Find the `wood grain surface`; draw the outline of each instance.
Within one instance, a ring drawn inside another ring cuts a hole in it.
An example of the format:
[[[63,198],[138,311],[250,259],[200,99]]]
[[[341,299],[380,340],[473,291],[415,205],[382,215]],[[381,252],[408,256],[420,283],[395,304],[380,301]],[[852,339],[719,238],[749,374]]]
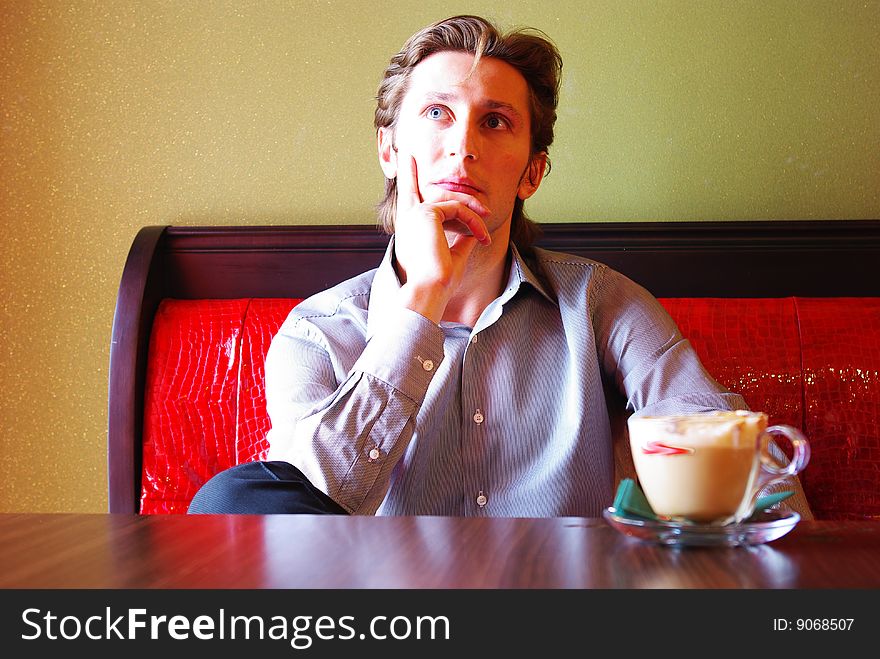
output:
[[[1,514],[0,519],[0,588],[392,588],[396,589],[725,588],[880,588],[880,522],[802,522],[785,537],[764,545],[734,548],[667,548],[624,536],[599,519],[569,518],[533,519],[420,517],[257,516],[145,516],[121,514]]]

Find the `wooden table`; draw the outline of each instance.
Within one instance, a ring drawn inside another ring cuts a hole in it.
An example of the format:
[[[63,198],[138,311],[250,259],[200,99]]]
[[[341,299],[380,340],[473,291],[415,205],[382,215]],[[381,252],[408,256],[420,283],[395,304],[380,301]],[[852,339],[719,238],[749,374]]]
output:
[[[416,517],[252,516],[148,516],[97,514],[1,514],[0,523],[0,588],[181,588],[328,588],[455,589],[690,588],[779,589],[806,588],[862,589],[880,587],[880,522],[802,522],[785,537],[764,545],[736,548],[666,548],[623,536],[599,519],[568,518],[530,519]]]

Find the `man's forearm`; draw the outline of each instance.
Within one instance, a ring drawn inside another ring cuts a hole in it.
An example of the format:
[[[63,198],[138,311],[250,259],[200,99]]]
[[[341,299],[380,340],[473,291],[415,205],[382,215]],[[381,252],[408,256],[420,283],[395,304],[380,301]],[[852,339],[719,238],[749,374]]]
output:
[[[401,310],[397,316],[378,328],[342,382],[336,382],[324,353],[324,365],[320,365],[321,348],[303,338],[278,336],[267,359],[267,401],[272,424],[269,458],[285,460],[295,465],[318,487],[351,512],[373,513],[384,498],[393,468],[406,449],[415,427],[415,417],[436,370],[443,358],[443,332],[427,319],[411,311]]]

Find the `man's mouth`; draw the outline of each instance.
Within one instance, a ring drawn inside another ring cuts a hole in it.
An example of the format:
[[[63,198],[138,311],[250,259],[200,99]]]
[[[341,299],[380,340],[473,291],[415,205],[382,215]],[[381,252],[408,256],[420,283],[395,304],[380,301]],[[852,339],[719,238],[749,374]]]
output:
[[[466,178],[450,177],[436,182],[433,184],[448,191],[462,193],[471,195],[483,192],[472,180]]]

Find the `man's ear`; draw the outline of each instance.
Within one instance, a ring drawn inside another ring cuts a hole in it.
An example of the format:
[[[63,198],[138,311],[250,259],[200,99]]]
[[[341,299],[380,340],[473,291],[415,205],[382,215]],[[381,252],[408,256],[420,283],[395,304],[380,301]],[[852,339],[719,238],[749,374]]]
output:
[[[536,192],[542,181],[546,171],[547,161],[547,152],[541,152],[532,157],[520,181],[517,194],[520,199],[525,200],[532,196]]]
[[[378,153],[380,165],[386,178],[393,179],[397,177],[397,152],[393,143],[394,133],[393,128],[384,127],[380,127],[377,132],[377,139]]]

